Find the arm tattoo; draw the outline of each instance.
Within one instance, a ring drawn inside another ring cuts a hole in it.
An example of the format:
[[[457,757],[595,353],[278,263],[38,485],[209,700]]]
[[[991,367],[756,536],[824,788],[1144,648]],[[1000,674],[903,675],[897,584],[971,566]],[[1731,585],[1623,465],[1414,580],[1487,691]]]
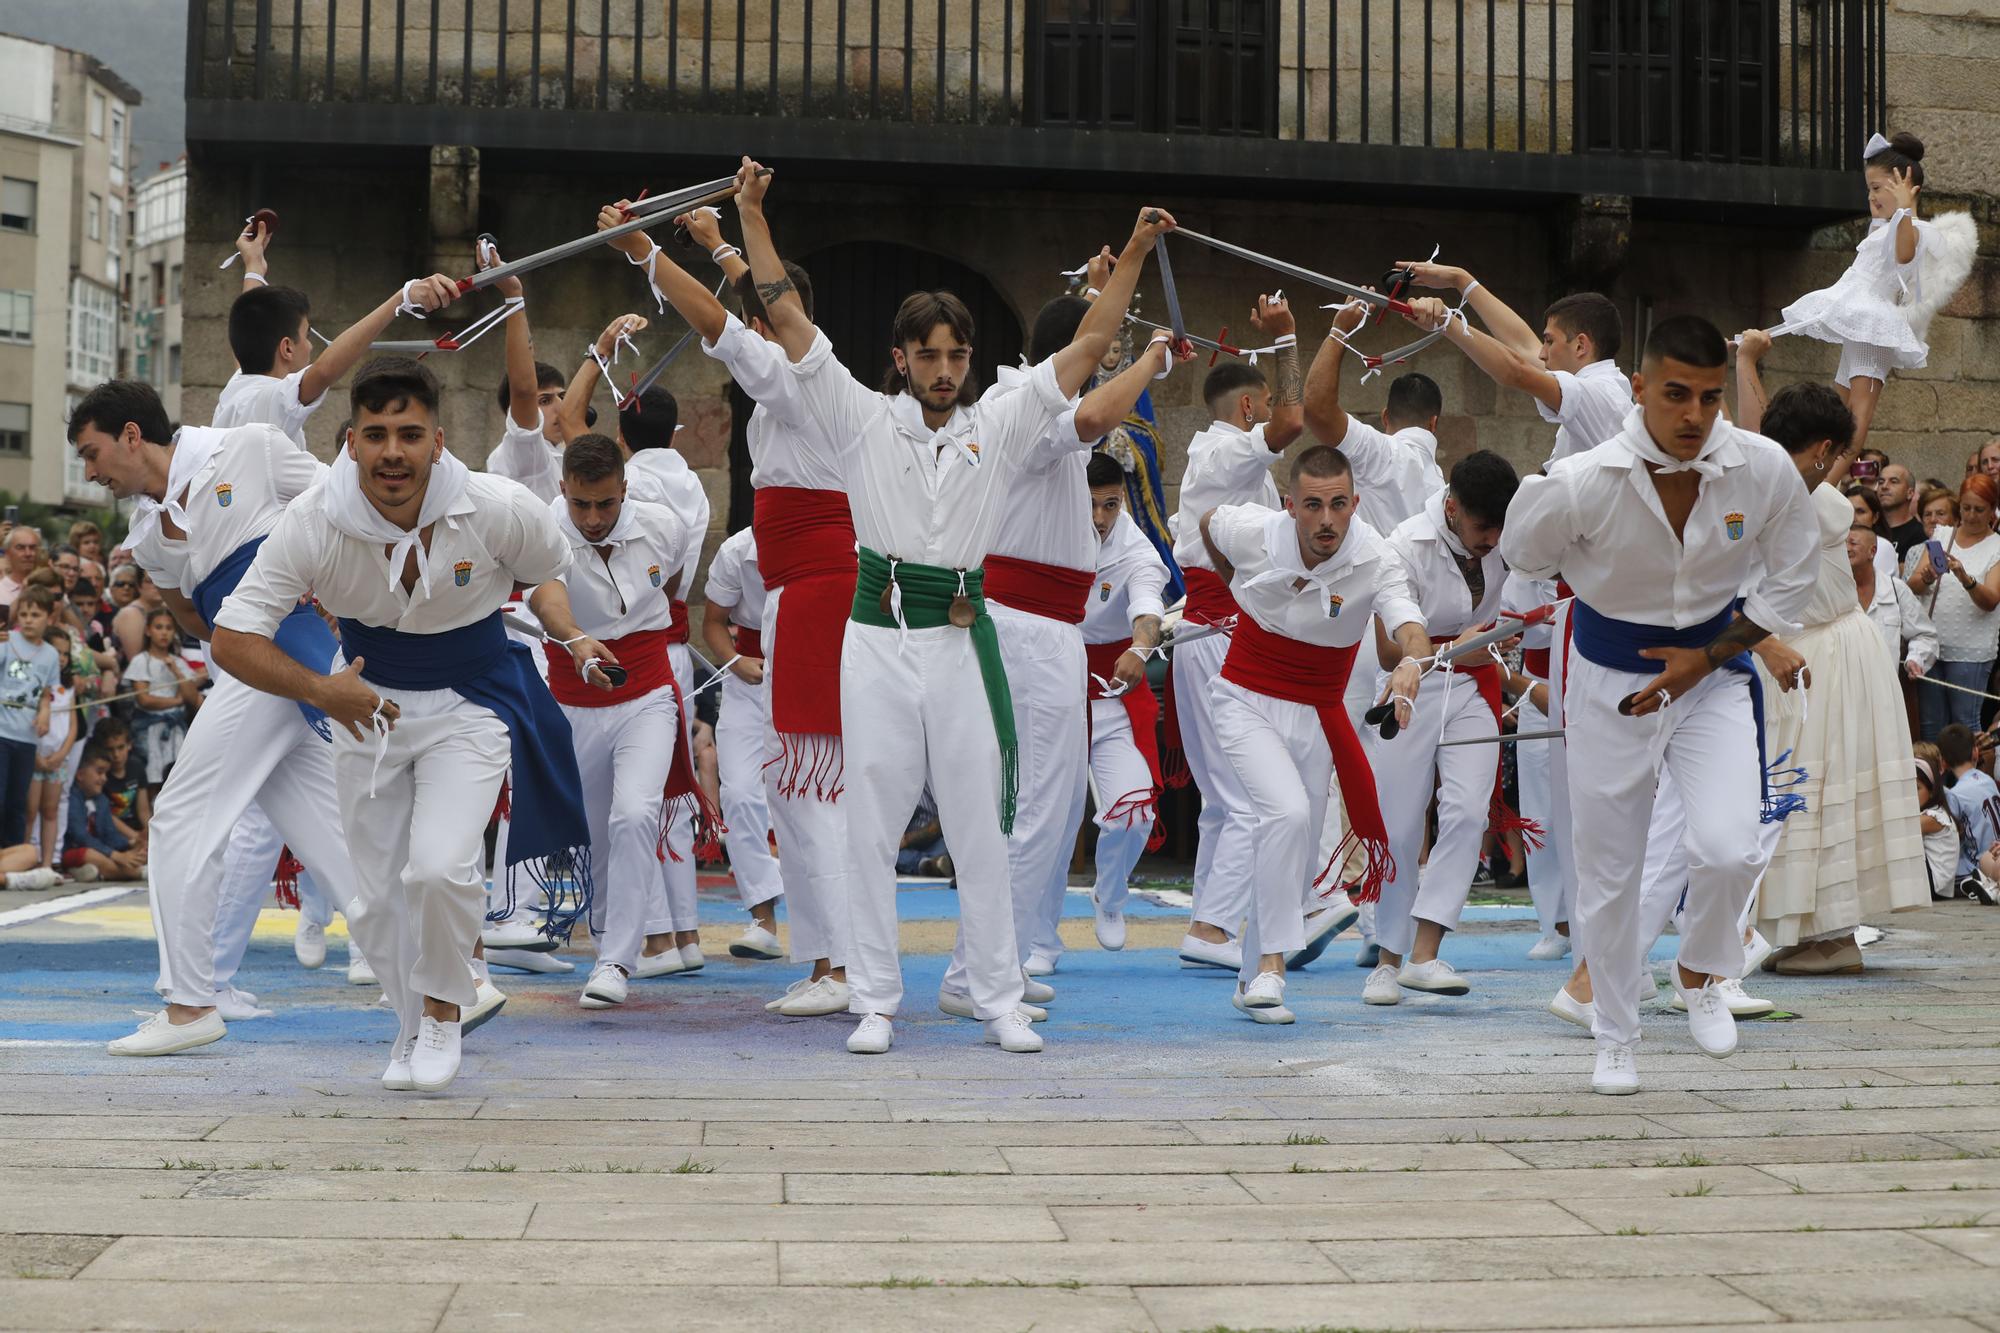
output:
[[[1155,615],[1141,615],[1133,624],[1133,648],[1143,650],[1155,647],[1160,643],[1162,636],[1161,619]]]
[[[1705,654],[1711,667],[1717,668],[1730,659],[1762,642],[1771,633],[1740,614],[1723,633],[1707,646]]]
[[[788,277],[781,277],[778,281],[766,283],[756,283],[756,291],[767,309],[774,305],[786,294],[795,290],[794,285]]]
[[[1281,406],[1295,406],[1301,404],[1303,399],[1303,387],[1295,345],[1287,345],[1277,352],[1277,367],[1276,376],[1277,386],[1276,403]]]

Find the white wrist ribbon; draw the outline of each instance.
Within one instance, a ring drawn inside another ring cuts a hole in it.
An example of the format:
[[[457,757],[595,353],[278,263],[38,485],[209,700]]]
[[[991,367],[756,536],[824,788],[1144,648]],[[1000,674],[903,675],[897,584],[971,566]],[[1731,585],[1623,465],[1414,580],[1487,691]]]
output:
[[[1173,336],[1170,330],[1155,330],[1149,342],[1147,352],[1151,352],[1153,345],[1166,344],[1166,352],[1162,369],[1152,377],[1156,380],[1163,380],[1169,376],[1174,366],[1176,359],[1172,345]]]
[[[420,319],[427,317],[423,308],[411,300],[409,294],[409,288],[420,280],[413,279],[405,282],[400,289],[400,302],[394,313],[398,316],[408,314]]]
[[[660,248],[657,243],[653,242],[648,252],[642,257],[637,258],[627,255],[628,263],[644,268],[650,289],[655,299],[658,310],[663,313],[666,305],[666,299],[653,274],[653,261],[660,253]]]
[[[219,270],[226,270],[243,257],[240,251],[234,251],[219,266]],[[255,214],[245,218],[245,231],[239,235],[254,235]]]

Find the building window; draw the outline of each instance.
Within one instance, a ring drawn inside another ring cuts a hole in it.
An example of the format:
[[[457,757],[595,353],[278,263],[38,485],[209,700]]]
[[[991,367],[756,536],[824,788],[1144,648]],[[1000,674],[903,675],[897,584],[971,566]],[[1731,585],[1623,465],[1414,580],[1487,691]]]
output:
[[[37,198],[37,184],[32,181],[5,178],[0,180],[0,229],[32,233],[35,229],[35,218]]]
[[[172,266],[169,272],[169,288],[168,303],[172,305],[179,305],[182,301],[182,266],[177,264]]]
[[[114,377],[116,370],[117,342],[116,335],[117,299],[112,290],[78,275],[71,284],[71,333],[68,359],[73,383],[92,386]]]
[[[180,344],[173,344],[168,347],[167,354],[167,378],[165,387],[176,387],[180,384],[182,348]]]
[[[29,454],[30,424],[30,409],[28,405],[16,403],[0,403],[0,455],[25,456]]]
[[[92,91],[89,107],[89,132],[93,138],[104,138],[105,129],[106,97],[100,92]]]
[[[1026,50],[1028,111],[1036,124],[1273,138],[1277,134],[1278,16],[1273,0],[1176,0],[1141,4],[1136,0],[1039,0],[1029,6]]]
[[[151,276],[150,287],[153,294],[153,304],[157,307],[163,307],[166,303],[166,283],[165,264],[158,262],[151,264]],[[143,278],[142,281],[142,294],[139,304],[145,304]]]
[[[14,291],[0,290],[0,343],[32,344],[32,333],[34,293],[30,291]]]
[[[115,167],[123,167],[125,154],[124,155],[126,115],[123,108],[115,106],[111,109],[110,120],[110,134],[108,145],[110,162]]]
[[[101,240],[101,223],[102,201],[99,195],[92,193],[87,195],[86,210],[86,236],[93,241]]]

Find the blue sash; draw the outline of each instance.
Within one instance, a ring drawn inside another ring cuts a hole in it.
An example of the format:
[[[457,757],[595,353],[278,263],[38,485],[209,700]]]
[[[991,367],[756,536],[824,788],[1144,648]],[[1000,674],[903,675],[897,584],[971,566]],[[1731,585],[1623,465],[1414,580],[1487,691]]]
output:
[[[314,608],[302,603],[282,620],[272,637],[282,652],[307,669],[322,675],[328,674],[338,646],[329,627]],[[223,602],[233,592],[250,567],[265,538],[261,536],[241,545],[222,561],[191,591],[190,601],[206,623],[212,627]],[[331,725],[324,711],[302,701],[298,705],[308,724],[323,740],[332,741]]]
[[[348,659],[366,659],[361,677],[381,690],[431,691],[448,689],[495,712],[508,727],[512,756],[512,815],[508,846],[508,914],[513,905],[512,867],[523,865],[549,895],[543,930],[561,940],[589,909],[591,894],[589,857],[590,835],[569,723],[537,673],[529,650],[508,638],[499,612],[460,629],[430,634],[411,634],[341,618],[341,642]],[[564,894],[555,880],[566,870],[573,875],[573,892]]]
[[[1607,669],[1655,677],[1664,664],[1640,655],[1643,650],[1668,647],[1705,648],[1730,627],[1741,605],[1740,600],[1734,600],[1708,621],[1684,629],[1618,620],[1601,614],[1579,598],[1572,603],[1570,620],[1573,649],[1584,658]],[[1763,691],[1748,650],[1723,662],[1720,668],[1742,674],[1747,682],[1758,744],[1762,823],[1774,823],[1806,807],[1802,797],[1790,794],[1773,797],[1771,790],[1772,771],[1788,764],[1790,750],[1773,761],[1768,759]],[[1792,769],[1781,772],[1784,786],[1796,785],[1805,778],[1802,770]]]

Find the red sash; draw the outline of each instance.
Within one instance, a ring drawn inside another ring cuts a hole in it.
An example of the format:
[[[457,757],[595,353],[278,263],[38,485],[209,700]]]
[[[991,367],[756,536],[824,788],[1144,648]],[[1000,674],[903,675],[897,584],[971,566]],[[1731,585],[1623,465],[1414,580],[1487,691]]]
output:
[[[762,658],[763,652],[760,629],[732,625],[732,634],[736,653],[747,658]]]
[[[669,627],[664,631],[667,644],[687,644],[690,639],[688,604],[684,599],[670,599],[672,618]]]
[[[1504,794],[1504,765],[1496,764],[1494,784],[1489,807],[1489,828],[1493,833],[1519,832],[1529,850],[1538,850],[1542,847],[1545,832],[1538,822],[1520,815],[1506,802]],[[1475,666],[1464,665],[1463,661],[1453,665],[1452,671],[1467,679],[1491,709],[1497,725],[1504,727],[1505,707],[1499,665],[1490,656]],[[1450,646],[1452,638],[1432,638],[1433,650],[1441,650]]]
[[[1240,610],[1226,582],[1215,571],[1190,567],[1182,571],[1187,592],[1182,622],[1198,625],[1225,625],[1240,616]],[[1165,785],[1177,789],[1186,787],[1191,782],[1191,773],[1187,765],[1178,715],[1177,694],[1173,684],[1173,663],[1170,656],[1166,683],[1161,760]]]
[[[1551,663],[1551,650],[1547,648],[1523,648],[1523,673],[1544,682],[1548,682]]]
[[[1276,698],[1313,707],[1332,756],[1350,828],[1314,884],[1343,864],[1355,846],[1366,852],[1366,866],[1357,884],[1347,886],[1355,902],[1377,901],[1383,884],[1396,873],[1368,759],[1343,706],[1344,691],[1359,645],[1337,648],[1306,643],[1268,631],[1247,614],[1237,620],[1221,675],[1236,685]]]
[[[839,678],[840,653],[857,577],[855,538],[845,493],[792,487],[759,487],[755,492],[753,523],[760,571],[769,589],[790,588],[792,594],[781,598],[771,636],[788,667],[773,680],[771,700],[774,727],[788,750],[795,747],[783,737],[838,736],[841,730]],[[813,784],[829,799],[838,791],[837,774],[830,781]]]
[[[1095,581],[1095,570],[1079,570],[1012,557],[989,554],[984,561],[983,596],[1006,607],[1070,624],[1081,624],[1085,617],[1090,589]]]
[[[1165,830],[1157,823],[1157,801],[1163,786],[1157,732],[1161,708],[1149,684],[1143,681],[1116,697],[1126,711],[1135,744],[1147,765],[1151,781],[1149,789],[1125,793],[1110,801],[1100,815],[1103,820],[1123,819],[1135,827],[1143,820],[1154,828],[1146,849],[1155,850],[1164,843]],[[1119,658],[1133,645],[1130,639],[1086,646],[1089,673],[1110,680]],[[1089,694],[1093,700],[1109,698],[1093,683]]]

